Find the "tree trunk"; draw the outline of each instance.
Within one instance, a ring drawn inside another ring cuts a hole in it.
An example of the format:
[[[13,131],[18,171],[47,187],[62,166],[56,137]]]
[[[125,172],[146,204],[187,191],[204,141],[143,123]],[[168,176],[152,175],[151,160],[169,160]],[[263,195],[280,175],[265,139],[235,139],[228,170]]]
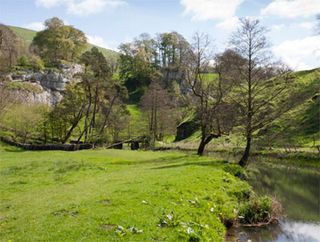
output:
[[[202,156],[204,152],[206,146],[213,138],[217,138],[221,137],[221,134],[211,134],[206,137],[201,138],[201,141],[198,148],[197,155]]]
[[[239,164],[240,166],[245,167],[248,165],[248,159],[250,154],[251,140],[251,135],[247,135],[246,142],[247,140],[246,145],[246,147],[241,159],[240,158]]]
[[[203,140],[202,138],[197,151],[197,155],[202,156],[204,152],[206,144],[204,138]]]

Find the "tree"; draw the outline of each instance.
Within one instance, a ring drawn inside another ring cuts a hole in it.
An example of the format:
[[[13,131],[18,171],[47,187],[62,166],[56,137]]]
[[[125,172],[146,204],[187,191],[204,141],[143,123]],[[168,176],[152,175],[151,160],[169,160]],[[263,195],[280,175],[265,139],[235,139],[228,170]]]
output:
[[[6,130],[11,132],[15,140],[23,142],[23,143],[35,141],[39,141],[39,137],[41,136],[41,132],[42,124],[44,120],[46,111],[46,107],[43,105],[36,105],[32,104],[32,105],[23,103],[17,104],[11,106],[10,110],[5,114],[3,122]]]
[[[11,92],[7,86],[7,81],[3,79],[5,78],[0,77],[0,118],[5,114],[9,107],[15,103],[17,98],[16,97],[12,91]]]
[[[147,36],[142,35],[141,38],[136,40],[132,43],[127,43],[123,44],[119,47],[120,51],[120,59],[119,61],[120,65],[119,72],[120,76],[129,92],[131,102],[132,101],[138,102],[143,94],[143,89],[150,84],[151,78],[155,71],[155,67],[152,63],[152,40]]]
[[[42,58],[43,58],[47,65],[56,65],[63,61],[75,61],[86,47],[87,41],[85,34],[81,31],[71,26],[64,25],[63,21],[55,17],[45,21],[45,30],[37,32],[37,33],[33,40],[31,45],[31,49]]]
[[[242,57],[245,61],[243,64],[237,67],[238,77],[237,86],[234,93],[233,100],[239,105],[241,112],[241,121],[245,129],[246,146],[243,154],[239,162],[242,167],[247,165],[252,142],[253,134],[256,130],[260,129],[272,121],[281,114],[284,102],[280,102],[285,99],[284,91],[287,89],[290,78],[289,69],[280,63],[271,63],[272,58],[268,52],[269,44],[265,35],[267,30],[259,24],[259,20],[241,19],[240,26],[237,31],[233,33],[230,43],[236,53]]]
[[[174,108],[174,104],[169,94],[166,89],[161,86],[160,77],[153,77],[153,80],[144,94],[141,99],[142,110],[144,111],[147,116],[148,122],[148,135],[150,138],[150,145],[153,146],[156,140],[162,140],[165,134],[172,133],[172,128],[176,126],[176,117]]]
[[[57,141],[61,143],[66,143],[75,132],[76,129],[79,134],[81,129],[80,124],[81,119],[85,116],[86,101],[83,89],[79,83],[69,83],[66,87],[62,101],[57,104],[48,116],[48,120],[45,124],[46,130],[45,132],[51,131],[46,137],[51,135],[51,141]],[[47,138],[44,139],[47,140]]]
[[[18,57],[23,51],[23,47],[22,42],[10,28],[4,25],[0,24],[0,73],[6,72],[7,71],[15,65]]]
[[[185,39],[183,36],[176,32],[171,32],[169,33],[163,33],[158,35],[157,40],[157,45],[158,49],[157,53],[159,62],[156,64],[158,64],[163,76],[163,81],[166,87],[172,87],[172,81],[176,81],[181,84],[184,78],[185,70],[185,65],[189,57],[191,48],[189,43]]]
[[[72,138],[79,142],[93,143],[102,142],[105,137],[105,131],[110,125],[110,118],[114,119],[123,113],[122,110],[125,109],[122,104],[122,99],[125,95],[126,91],[121,84],[112,79],[111,67],[101,52],[95,47],[81,55],[80,61],[84,66],[84,72],[79,75],[76,81],[71,82],[67,87],[64,93],[64,97],[61,102],[56,105],[50,114],[48,120],[48,125],[51,131],[51,140],[63,143],[67,142]],[[119,128],[115,122],[112,127],[113,131]],[[117,109],[117,113],[115,113],[114,109]]]
[[[185,79],[185,72],[184,67],[190,54],[190,45],[184,38],[184,37],[176,32],[172,32],[170,33],[166,33],[158,34],[155,38],[151,38],[148,34],[142,34],[131,43],[125,43],[120,46],[120,77],[124,82],[130,94],[130,100],[137,102],[143,94],[144,88],[149,85],[155,72],[159,72],[163,75],[160,81],[164,84],[164,88],[172,88],[175,82],[182,83]]]
[[[111,69],[107,61],[103,55],[98,49],[94,47],[89,51],[85,52],[81,57],[81,61],[85,66],[85,70],[81,77],[82,81],[81,84],[84,90],[87,102],[84,120],[84,127],[83,131],[79,137],[78,142],[84,135],[84,142],[91,142],[95,140],[99,140],[108,124],[109,119],[113,108],[117,103],[121,102],[121,98],[126,95],[126,89],[120,84],[115,82],[112,78],[112,74]]]
[[[192,91],[195,103],[193,104],[196,108],[196,118],[200,124],[201,138],[197,153],[199,155],[203,154],[206,146],[212,139],[221,137],[224,134],[228,133],[232,128],[234,119],[235,107],[232,103],[228,103],[227,97],[233,85],[233,79],[225,77],[228,69],[230,66],[227,65],[227,54],[215,57],[215,68],[217,75],[215,78],[207,74],[212,58],[210,46],[211,44],[208,35],[196,33],[193,38],[194,41],[192,45],[193,55],[187,67],[187,74],[188,82]]]

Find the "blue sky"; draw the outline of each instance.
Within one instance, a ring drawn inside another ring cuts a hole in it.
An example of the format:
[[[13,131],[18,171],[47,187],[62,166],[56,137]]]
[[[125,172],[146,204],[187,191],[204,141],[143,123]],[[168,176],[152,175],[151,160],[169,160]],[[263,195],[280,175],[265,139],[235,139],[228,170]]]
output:
[[[297,70],[314,68],[320,66],[320,35],[315,35],[315,15],[320,13],[320,0],[0,0],[0,23],[30,28],[38,30],[43,28],[42,23],[45,19],[56,16],[62,19],[68,24],[73,25],[86,33],[90,42],[108,48],[117,49],[120,43],[130,41],[139,34],[147,32],[152,35],[163,32],[176,31],[182,34],[189,40],[196,31],[208,33],[214,41],[215,51],[218,52],[227,47],[229,36],[236,29],[238,17],[245,17],[258,18],[270,30],[268,35],[272,44],[272,51],[276,57],[280,58],[292,68]]]

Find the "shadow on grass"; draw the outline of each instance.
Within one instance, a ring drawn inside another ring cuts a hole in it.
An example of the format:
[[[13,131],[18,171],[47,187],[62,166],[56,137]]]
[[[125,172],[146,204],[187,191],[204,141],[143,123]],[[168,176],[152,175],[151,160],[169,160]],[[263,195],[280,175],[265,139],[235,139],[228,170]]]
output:
[[[150,164],[167,163],[165,162],[171,163],[179,161],[184,161],[185,158],[189,158],[189,156],[184,154],[180,156],[170,157],[171,156],[167,157],[154,159],[151,159],[140,161],[138,159],[135,161],[123,161],[108,163],[108,165],[139,165]]]
[[[164,169],[177,168],[187,166],[207,166],[216,167],[220,167],[228,163],[228,161],[222,160],[215,160],[211,161],[207,161],[191,162],[185,162],[183,163],[170,165],[158,167],[152,168],[153,169]]]
[[[27,150],[16,148],[15,148],[11,147],[13,148],[9,147],[7,148],[2,149],[6,152],[17,153],[27,152],[25,151]]]

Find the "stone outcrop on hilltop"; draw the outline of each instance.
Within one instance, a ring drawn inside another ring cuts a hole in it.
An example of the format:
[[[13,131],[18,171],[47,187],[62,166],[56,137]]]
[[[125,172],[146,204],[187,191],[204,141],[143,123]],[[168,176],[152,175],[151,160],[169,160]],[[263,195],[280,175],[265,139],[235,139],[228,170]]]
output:
[[[29,71],[20,71],[11,73],[6,76],[6,84],[12,92],[24,102],[31,103],[46,104],[50,106],[54,105],[60,101],[63,97],[63,93],[67,84],[73,81],[77,81],[76,74],[81,73],[83,69],[81,65],[77,64],[72,65],[62,65],[58,70],[48,69],[44,71],[37,72]]]

